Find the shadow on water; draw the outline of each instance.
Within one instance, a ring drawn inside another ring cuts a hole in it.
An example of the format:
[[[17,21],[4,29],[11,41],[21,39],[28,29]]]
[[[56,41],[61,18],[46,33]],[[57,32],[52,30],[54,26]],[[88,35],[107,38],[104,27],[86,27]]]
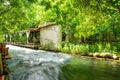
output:
[[[120,63],[118,63],[114,61],[112,61],[98,60],[91,58],[78,58],[74,57],[76,58],[72,58],[70,63],[65,65],[61,68],[62,72],[60,75],[60,80],[120,80]]]
[[[72,57],[69,55],[58,53],[49,52],[37,50],[33,50],[25,48],[18,47],[10,45],[8,45],[10,55],[14,58],[7,60],[8,65],[9,73],[10,80],[120,80],[120,63],[118,63],[114,61],[102,60],[98,60],[91,58],[74,57],[70,58]]]

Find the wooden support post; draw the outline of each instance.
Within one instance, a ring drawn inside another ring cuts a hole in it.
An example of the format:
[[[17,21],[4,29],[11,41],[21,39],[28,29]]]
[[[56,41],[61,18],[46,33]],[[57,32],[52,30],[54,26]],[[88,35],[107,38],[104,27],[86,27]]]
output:
[[[6,60],[5,56],[9,54],[7,54],[8,52],[8,48],[6,48],[6,43],[0,43],[0,74],[1,76],[5,75],[6,77],[6,74],[8,79],[8,71],[7,67]],[[8,80],[7,78],[6,80]]]
[[[27,39],[27,43],[29,43],[29,39],[30,31],[27,31],[26,34]]]
[[[0,75],[4,74],[3,73],[3,69],[2,58],[2,54],[0,52]]]

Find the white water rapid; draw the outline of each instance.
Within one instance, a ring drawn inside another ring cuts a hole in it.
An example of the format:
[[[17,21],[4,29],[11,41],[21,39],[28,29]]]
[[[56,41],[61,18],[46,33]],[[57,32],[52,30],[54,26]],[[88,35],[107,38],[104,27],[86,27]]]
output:
[[[70,55],[66,55],[66,54],[50,52],[46,51],[38,50],[34,50],[26,48],[25,48],[9,45],[6,46],[9,47],[9,53],[12,57],[11,59],[7,60],[9,73],[10,80],[59,80],[59,76],[60,72],[61,72],[60,67],[61,66],[69,61],[70,57]]]

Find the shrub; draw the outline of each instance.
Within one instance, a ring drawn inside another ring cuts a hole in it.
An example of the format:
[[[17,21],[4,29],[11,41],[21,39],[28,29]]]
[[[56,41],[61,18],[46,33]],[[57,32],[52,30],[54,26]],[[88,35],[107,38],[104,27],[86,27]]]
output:
[[[111,52],[111,44],[109,43],[108,42],[105,46],[104,50],[103,48],[104,52]]]
[[[100,43],[97,44],[98,49],[97,52],[103,52],[103,45]]]
[[[118,51],[117,52],[117,47],[115,46],[113,46],[109,43],[104,44],[100,43],[92,44],[84,44],[86,43],[82,44],[78,44],[67,42],[63,42],[58,46],[58,50],[66,53],[70,53],[74,55],[78,54],[76,55],[80,54],[78,55],[89,55],[90,52],[91,54],[97,52],[101,53],[104,52],[108,52],[117,53]]]

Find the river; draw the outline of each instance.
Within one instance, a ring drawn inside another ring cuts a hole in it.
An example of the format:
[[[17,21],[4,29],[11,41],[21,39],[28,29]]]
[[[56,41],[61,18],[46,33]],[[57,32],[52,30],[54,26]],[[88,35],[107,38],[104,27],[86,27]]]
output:
[[[120,63],[114,62],[116,61],[104,60],[98,60],[93,58],[77,57],[73,57],[69,55],[65,54],[52,52],[39,50],[36,50],[25,48],[9,45],[6,46],[9,47],[9,53],[12,57],[11,59],[7,60],[8,65],[9,75],[10,80],[120,80]]]

